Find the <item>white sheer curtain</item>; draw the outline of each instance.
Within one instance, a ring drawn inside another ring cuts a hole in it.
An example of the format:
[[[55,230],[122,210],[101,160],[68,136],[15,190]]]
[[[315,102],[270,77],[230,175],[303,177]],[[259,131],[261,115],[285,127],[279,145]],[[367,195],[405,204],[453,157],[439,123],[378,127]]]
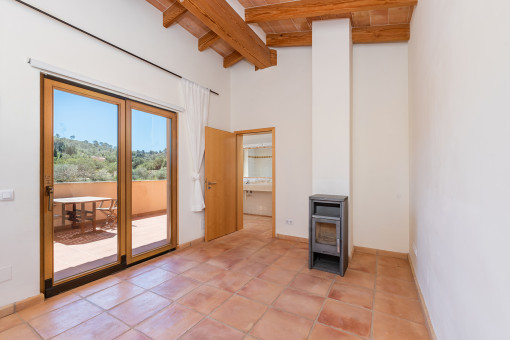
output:
[[[200,174],[200,168],[204,156],[205,144],[205,127],[208,121],[209,109],[209,104],[210,90],[188,80],[183,78],[181,82],[183,90],[185,102],[185,112],[188,136],[191,153],[192,167],[193,193],[192,194],[191,211],[198,212],[203,210],[205,206],[201,185]]]

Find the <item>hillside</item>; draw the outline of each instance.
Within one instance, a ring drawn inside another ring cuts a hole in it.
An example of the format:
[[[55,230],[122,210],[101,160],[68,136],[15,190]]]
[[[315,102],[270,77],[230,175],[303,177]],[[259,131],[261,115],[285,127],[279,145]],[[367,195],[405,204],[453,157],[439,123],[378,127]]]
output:
[[[54,179],[55,183],[73,182],[86,182],[117,181],[117,155],[118,151],[117,146],[113,146],[106,143],[99,142],[79,141],[72,138],[66,138],[56,135],[54,138]],[[133,157],[132,161],[133,169],[133,180],[162,180],[167,178],[167,163],[165,155],[166,151],[133,151]]]

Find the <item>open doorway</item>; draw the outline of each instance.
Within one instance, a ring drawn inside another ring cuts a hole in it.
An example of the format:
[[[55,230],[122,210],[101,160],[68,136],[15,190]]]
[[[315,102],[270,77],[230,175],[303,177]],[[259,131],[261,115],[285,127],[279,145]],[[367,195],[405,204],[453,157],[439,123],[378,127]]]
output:
[[[248,229],[254,232],[263,234],[267,233],[275,238],[275,132],[274,128],[237,131],[237,170],[238,181],[237,204],[237,229]]]

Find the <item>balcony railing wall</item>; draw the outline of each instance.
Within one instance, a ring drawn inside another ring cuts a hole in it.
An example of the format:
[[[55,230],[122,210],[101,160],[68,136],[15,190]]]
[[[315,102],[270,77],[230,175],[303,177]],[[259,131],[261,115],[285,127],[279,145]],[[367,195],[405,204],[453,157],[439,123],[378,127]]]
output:
[[[161,212],[167,209],[167,186],[168,184],[166,180],[156,180],[152,181],[132,181],[132,214],[135,216]],[[78,182],[76,183],[56,183],[54,187],[55,193],[54,198],[76,197],[91,196],[98,197],[117,198],[117,182]]]

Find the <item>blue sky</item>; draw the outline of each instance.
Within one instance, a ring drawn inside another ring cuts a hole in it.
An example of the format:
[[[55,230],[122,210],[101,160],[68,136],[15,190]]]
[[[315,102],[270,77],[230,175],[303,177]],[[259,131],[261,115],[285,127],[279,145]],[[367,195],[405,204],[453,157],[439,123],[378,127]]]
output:
[[[59,136],[68,138],[74,135],[76,140],[93,142],[95,140],[99,142],[104,142],[117,147],[117,114],[118,110],[116,105],[62,91],[54,90],[54,135],[59,134]],[[160,151],[166,148],[166,118],[150,114],[137,110],[133,110],[132,117],[132,150]]]

